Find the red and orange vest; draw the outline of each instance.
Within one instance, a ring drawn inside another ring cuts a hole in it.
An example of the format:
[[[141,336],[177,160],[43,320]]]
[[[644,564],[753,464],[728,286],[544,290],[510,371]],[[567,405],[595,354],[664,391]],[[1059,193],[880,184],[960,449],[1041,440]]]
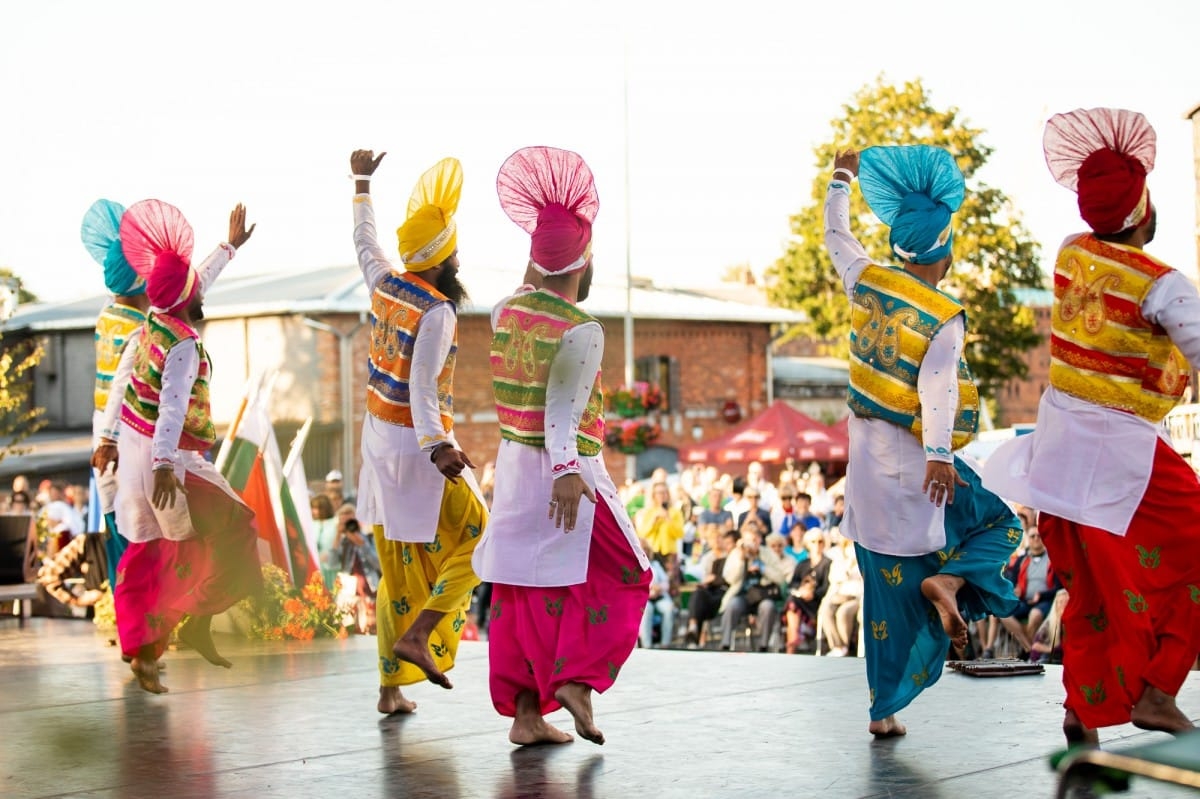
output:
[[[1146,319],[1140,309],[1155,281],[1172,270],[1169,266],[1135,248],[1104,242],[1086,233],[1062,248],[1056,263],[1054,281],[1055,300],[1051,326],[1051,385],[1063,392],[1095,404],[1132,413],[1157,425],[1183,395],[1189,378],[1189,366],[1183,354],[1172,343],[1164,329]]]

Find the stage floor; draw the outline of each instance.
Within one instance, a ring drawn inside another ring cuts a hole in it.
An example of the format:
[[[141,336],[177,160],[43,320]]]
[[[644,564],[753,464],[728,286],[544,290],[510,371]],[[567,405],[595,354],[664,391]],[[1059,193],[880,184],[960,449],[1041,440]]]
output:
[[[126,666],[87,621],[34,619],[23,627],[5,618],[0,624],[0,793],[9,799],[56,797],[103,799],[242,797],[465,798],[718,797],[889,797],[897,799],[948,797],[1053,797],[1056,782],[1046,757],[1061,746],[1061,673],[993,679],[970,678],[950,671],[901,715],[910,732],[906,738],[875,742],[866,732],[867,691],[862,660],[767,654],[637,650],[612,691],[596,699],[597,722],[609,741],[603,748],[578,740],[570,745],[520,750],[507,742],[508,721],[495,714],[487,694],[487,644],[463,642],[451,692],[423,683],[406,692],[421,705],[413,716],[386,718],[376,712],[375,638],[266,643],[218,635],[218,646],[236,665],[228,671],[210,666],[191,651],[167,654],[169,695],[152,696],[138,689]],[[1119,749],[1164,737],[1125,725],[1101,735],[1106,748]],[[1195,797],[1193,792],[1136,779],[1127,797]],[[1194,672],[1179,697],[1185,710],[1200,712],[1200,677]],[[560,710],[550,721],[570,729],[570,717]]]

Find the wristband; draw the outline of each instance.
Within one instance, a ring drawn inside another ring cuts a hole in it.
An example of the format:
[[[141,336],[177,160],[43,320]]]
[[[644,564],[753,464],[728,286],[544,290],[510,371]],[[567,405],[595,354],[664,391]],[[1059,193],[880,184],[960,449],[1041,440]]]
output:
[[[347,176],[354,181],[361,181],[370,182],[373,176],[369,175],[351,174]]]
[[[453,447],[449,442],[441,442],[431,450],[430,455],[430,463],[436,463],[436,458],[439,451],[444,447]]]
[[[840,173],[845,175],[847,182],[852,182],[856,176],[849,170],[844,168],[838,168],[833,170],[832,176],[835,180]]]

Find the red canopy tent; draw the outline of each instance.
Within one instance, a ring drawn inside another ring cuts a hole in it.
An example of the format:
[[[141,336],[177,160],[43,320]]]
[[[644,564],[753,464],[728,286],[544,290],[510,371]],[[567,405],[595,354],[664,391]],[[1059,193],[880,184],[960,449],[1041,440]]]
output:
[[[778,400],[756,417],[741,424],[726,434],[715,439],[679,449],[679,460],[684,464],[701,462],[715,465],[756,461],[766,464],[781,463],[790,458],[800,461],[845,462],[848,457],[848,436],[794,409],[785,400]]]

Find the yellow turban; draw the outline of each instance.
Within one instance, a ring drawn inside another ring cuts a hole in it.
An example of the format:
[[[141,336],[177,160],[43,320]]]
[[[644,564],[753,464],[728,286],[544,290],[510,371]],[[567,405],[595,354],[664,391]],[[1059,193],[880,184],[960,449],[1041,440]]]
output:
[[[406,221],[397,229],[401,259],[408,271],[419,272],[435,267],[452,254],[457,248],[456,224],[453,218],[460,200],[462,185],[462,171],[460,162],[454,158],[446,158],[424,173],[418,181],[409,202]]]

